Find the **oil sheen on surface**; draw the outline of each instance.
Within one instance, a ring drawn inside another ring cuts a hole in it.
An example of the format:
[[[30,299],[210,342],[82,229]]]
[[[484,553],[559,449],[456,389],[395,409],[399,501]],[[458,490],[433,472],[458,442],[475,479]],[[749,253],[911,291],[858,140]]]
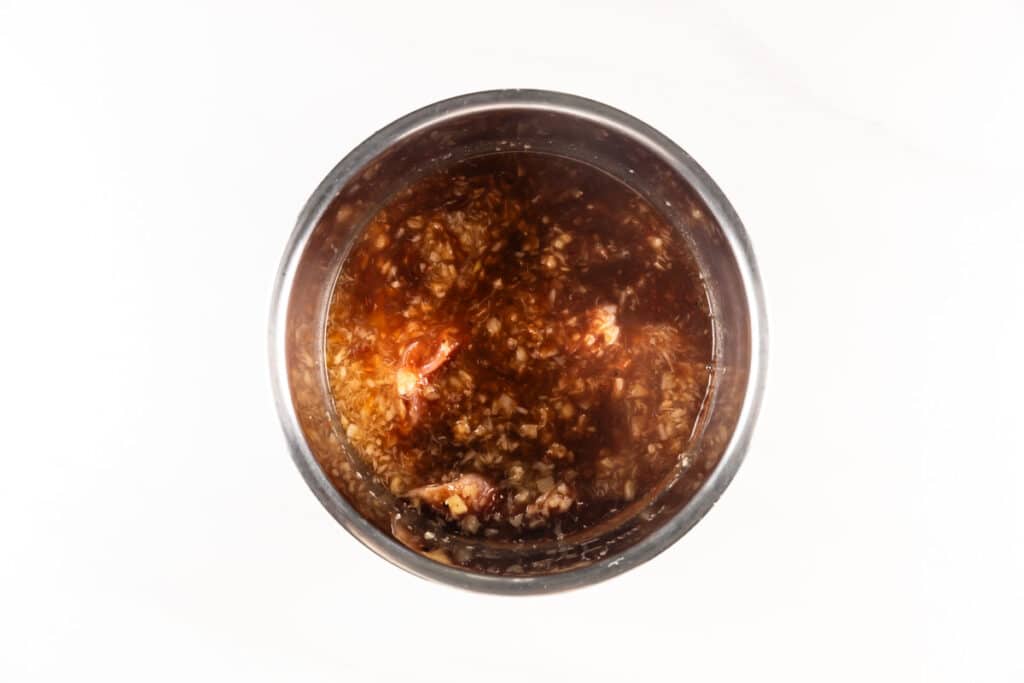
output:
[[[702,407],[713,381],[711,324],[704,285],[685,243],[652,206],[620,182],[582,163],[534,153],[506,153],[471,159],[423,179],[396,195],[372,220],[343,265],[330,305],[325,353],[331,390],[345,437],[370,470],[400,501],[398,520],[403,509],[431,519],[446,534],[498,542],[557,540],[583,531],[653,494],[672,472],[685,471],[687,447],[699,429]],[[413,538],[397,523],[392,532],[405,543],[430,554],[434,534]]]

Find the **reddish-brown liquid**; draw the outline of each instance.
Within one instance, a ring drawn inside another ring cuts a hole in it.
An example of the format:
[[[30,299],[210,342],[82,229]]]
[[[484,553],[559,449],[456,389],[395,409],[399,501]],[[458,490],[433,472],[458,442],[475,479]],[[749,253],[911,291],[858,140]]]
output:
[[[509,541],[565,536],[595,525],[656,489],[684,458],[713,377],[711,326],[706,293],[696,265],[682,238],[649,203],[615,179],[581,163],[542,154],[505,153],[472,159],[423,179],[398,194],[377,214],[344,263],[329,309],[326,355],[331,390],[346,438],[380,481],[407,506],[436,519],[448,533]]]

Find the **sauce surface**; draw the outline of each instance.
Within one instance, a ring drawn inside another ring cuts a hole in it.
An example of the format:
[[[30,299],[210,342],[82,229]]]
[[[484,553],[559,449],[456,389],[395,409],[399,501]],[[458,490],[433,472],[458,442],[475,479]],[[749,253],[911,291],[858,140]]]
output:
[[[513,542],[564,537],[596,525],[656,489],[681,462],[700,424],[701,410],[713,378],[711,323],[704,284],[683,240],[648,202],[613,178],[582,163],[539,153],[507,153],[474,158],[422,179],[393,197],[373,218],[343,264],[330,304],[325,352],[330,386],[345,437],[379,481],[405,505],[433,518],[451,534]]]

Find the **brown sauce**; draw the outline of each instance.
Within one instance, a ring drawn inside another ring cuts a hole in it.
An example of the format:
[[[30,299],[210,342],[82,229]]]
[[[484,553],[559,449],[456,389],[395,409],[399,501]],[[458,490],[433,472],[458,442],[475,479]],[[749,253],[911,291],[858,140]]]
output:
[[[613,178],[579,162],[534,153],[505,153],[472,159],[425,178],[393,197],[374,217],[344,262],[330,305],[325,353],[331,390],[345,437],[373,475],[405,505],[435,519],[449,534],[512,542],[562,537],[585,530],[652,493],[681,462],[700,423],[702,407],[713,377],[711,323],[704,284],[683,239],[647,201]]]

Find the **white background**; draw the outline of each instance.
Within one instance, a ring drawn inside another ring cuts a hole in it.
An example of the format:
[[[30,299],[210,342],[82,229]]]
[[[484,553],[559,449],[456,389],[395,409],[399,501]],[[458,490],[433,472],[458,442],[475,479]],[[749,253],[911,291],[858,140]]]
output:
[[[0,416],[0,681],[446,681],[600,680],[775,681],[1022,681],[1024,676],[1024,444],[1021,436],[1024,267],[1024,9],[1019,2],[618,2],[589,6],[570,0],[444,3],[64,3],[0,1]],[[606,584],[556,596],[514,599],[464,593],[409,576],[357,545],[314,500],[287,455],[270,394],[265,335],[274,273],[296,214],[321,177],[349,150],[386,122],[439,98],[494,87],[546,87],[596,98],[640,117],[682,144],[720,184],[749,228],[762,269],[770,311],[771,357],[765,405],[748,459],[722,500],[693,532],[652,562]]]

